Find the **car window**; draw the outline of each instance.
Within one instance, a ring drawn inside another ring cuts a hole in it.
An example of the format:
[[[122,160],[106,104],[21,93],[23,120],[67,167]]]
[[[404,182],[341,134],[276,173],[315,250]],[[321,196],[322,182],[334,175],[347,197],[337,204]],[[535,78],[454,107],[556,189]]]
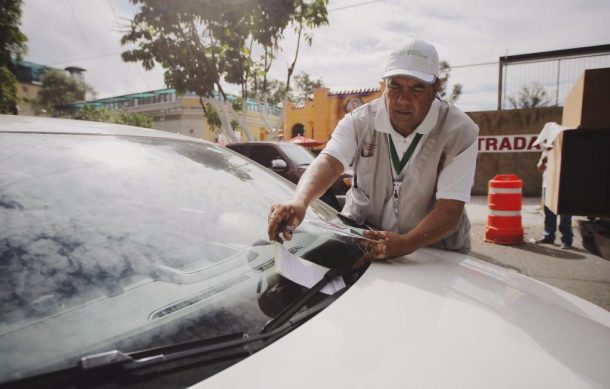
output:
[[[268,168],[271,167],[273,160],[281,158],[281,157],[278,151],[275,147],[268,145],[255,145],[257,146],[252,146],[249,155],[250,158],[262,165]]]
[[[204,143],[135,137],[43,134],[5,134],[0,135],[0,331],[0,348],[3,352],[0,368],[0,383],[78,364],[81,356],[114,349],[134,350],[239,332],[255,333],[291,300],[276,297],[298,293],[301,287],[282,279],[274,269],[274,246],[267,239],[267,215],[271,204],[291,197],[291,187],[269,172],[220,147]],[[351,249],[353,242],[343,241],[311,225],[299,227],[288,247],[293,253],[329,267],[338,262],[354,260],[360,253]],[[308,210],[308,219],[335,220],[333,210],[317,202]],[[196,380],[214,373],[222,366],[195,369]]]
[[[301,146],[289,144],[277,144],[281,149],[295,165],[310,165],[313,161],[315,159],[315,155],[303,147]]]

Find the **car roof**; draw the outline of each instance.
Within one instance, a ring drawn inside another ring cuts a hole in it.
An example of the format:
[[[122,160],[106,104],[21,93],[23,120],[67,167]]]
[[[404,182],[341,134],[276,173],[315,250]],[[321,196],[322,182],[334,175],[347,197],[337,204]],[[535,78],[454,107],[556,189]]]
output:
[[[117,135],[130,136],[153,137],[169,139],[195,141],[203,141],[199,139],[169,132],[132,126],[101,122],[96,122],[80,120],[32,116],[10,115],[0,115],[0,132],[34,133],[48,133],[71,134],[92,135],[96,134],[105,135]]]

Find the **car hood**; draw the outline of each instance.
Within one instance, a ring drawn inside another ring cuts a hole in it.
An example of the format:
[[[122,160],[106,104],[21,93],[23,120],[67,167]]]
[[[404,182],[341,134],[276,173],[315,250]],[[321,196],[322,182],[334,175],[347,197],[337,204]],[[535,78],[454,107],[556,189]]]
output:
[[[608,387],[610,383],[610,313],[573,295],[515,272],[460,254],[432,249],[422,249],[404,258],[372,264],[358,282],[326,310],[290,334],[249,358],[195,386],[199,388],[253,387],[304,388],[326,387],[377,388],[448,388],[512,388],[523,387],[582,388]]]

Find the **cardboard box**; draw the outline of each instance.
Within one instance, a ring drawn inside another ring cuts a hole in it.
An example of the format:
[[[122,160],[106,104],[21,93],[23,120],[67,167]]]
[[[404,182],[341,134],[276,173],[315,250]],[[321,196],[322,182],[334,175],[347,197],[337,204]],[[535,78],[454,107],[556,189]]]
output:
[[[610,217],[610,127],[603,129],[580,129],[566,130],[559,134],[549,155],[549,161],[547,166],[550,170],[549,182],[545,199],[545,205],[557,214],[563,214],[598,217]]]
[[[583,74],[574,85],[564,100],[564,107],[562,117],[562,125],[571,128],[610,128],[610,68],[601,68],[599,69],[591,69],[585,70]]]

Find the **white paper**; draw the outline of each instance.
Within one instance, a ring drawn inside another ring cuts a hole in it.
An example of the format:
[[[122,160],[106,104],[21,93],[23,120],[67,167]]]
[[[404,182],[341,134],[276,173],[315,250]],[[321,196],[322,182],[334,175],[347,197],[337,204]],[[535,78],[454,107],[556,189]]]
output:
[[[308,288],[312,287],[323,278],[324,274],[330,269],[325,267],[303,259],[291,253],[282,245],[276,242],[275,245],[275,264],[277,272],[288,279],[298,284]],[[326,294],[331,295],[346,286],[342,277],[338,276],[333,279],[325,286],[320,291]]]

